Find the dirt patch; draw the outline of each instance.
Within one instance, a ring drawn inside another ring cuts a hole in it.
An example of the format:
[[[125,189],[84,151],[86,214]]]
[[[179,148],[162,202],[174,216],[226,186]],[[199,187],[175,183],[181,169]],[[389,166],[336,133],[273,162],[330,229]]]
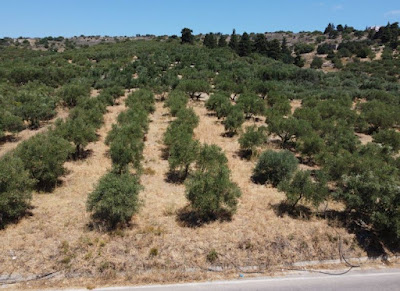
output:
[[[298,99],[294,99],[290,101],[291,109],[291,110],[292,115],[295,111],[297,109],[302,107],[302,100]]]
[[[355,133],[358,137],[362,145],[364,145],[368,143],[373,141],[373,139],[371,135],[369,135],[361,133]]]
[[[50,194],[34,194],[34,215],[0,232],[2,238],[0,264],[5,274],[13,272],[19,274],[43,273],[56,270],[61,271],[61,275],[49,281],[48,285],[38,282],[36,286],[45,287],[95,286],[99,284],[125,284],[179,282],[193,280],[232,278],[239,273],[235,266],[258,266],[266,273],[279,264],[304,260],[337,259],[338,233],[343,239],[343,250],[350,256],[366,255],[354,243],[354,236],[348,233],[345,229],[328,225],[327,221],[313,216],[305,219],[277,215],[276,207],[284,198],[284,194],[271,187],[254,184],[250,179],[256,160],[242,160],[238,154],[239,147],[237,135],[231,138],[223,137],[224,127],[216,117],[209,115],[202,102],[190,102],[189,106],[193,107],[200,120],[200,124],[195,130],[195,137],[203,143],[216,144],[225,151],[232,174],[232,180],[238,184],[242,191],[238,210],[232,221],[211,223],[198,227],[185,227],[180,224],[176,214],[189,204],[184,195],[184,185],[167,183],[168,162],[162,158],[163,148],[163,134],[172,119],[161,101],[156,103],[156,111],[150,117],[151,121],[145,143],[143,167],[145,171],[140,180],[145,189],[140,194],[142,206],[139,212],[132,220],[131,227],[108,234],[91,231],[87,225],[89,217],[85,210],[86,197],[96,182],[111,166],[104,140],[119,112],[125,110],[123,105],[111,107],[105,117],[106,124],[99,130],[100,140],[87,146],[94,152],[89,158],[83,161],[67,163],[69,174],[63,177],[63,185]],[[207,255],[214,250],[218,254],[211,268],[232,268],[225,272],[208,272],[211,264],[207,260]]]

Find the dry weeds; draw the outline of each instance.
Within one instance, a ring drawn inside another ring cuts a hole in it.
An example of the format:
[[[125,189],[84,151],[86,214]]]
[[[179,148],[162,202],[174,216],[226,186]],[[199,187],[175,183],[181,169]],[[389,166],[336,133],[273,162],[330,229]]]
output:
[[[33,215],[1,231],[0,258],[1,274],[34,274],[60,270],[62,275],[45,282],[30,283],[35,287],[97,286],[102,285],[176,282],[211,279],[232,278],[239,272],[232,266],[260,266],[266,274],[277,265],[303,260],[338,259],[338,233],[343,241],[343,249],[346,256],[360,256],[366,254],[358,247],[353,235],[349,234],[345,229],[313,216],[309,218],[293,218],[286,215],[278,216],[274,209],[284,199],[284,195],[273,188],[255,184],[250,179],[255,162],[242,159],[238,156],[239,145],[237,136],[231,138],[223,137],[224,127],[217,118],[209,115],[202,102],[189,102],[200,118],[200,124],[195,130],[195,137],[203,143],[216,144],[222,148],[226,154],[233,179],[243,192],[237,212],[230,222],[217,221],[195,228],[185,227],[177,218],[177,213],[187,205],[182,184],[173,184],[166,181],[168,162],[162,158],[164,132],[172,119],[161,102],[157,102],[145,143],[143,167],[150,170],[151,174],[143,175],[141,181],[145,189],[140,195],[143,205],[139,212],[132,220],[131,227],[108,234],[93,231],[88,228],[89,217],[85,210],[86,197],[96,182],[112,165],[106,156],[107,148],[104,144],[104,138],[118,115],[124,109],[123,105],[111,107],[105,117],[106,124],[99,130],[100,140],[88,146],[94,153],[84,161],[67,163],[69,174],[63,178],[63,184],[51,194],[34,194]],[[222,273],[204,271],[210,266],[205,257],[213,248],[219,255],[214,265],[232,268]],[[28,288],[26,283],[19,288]]]

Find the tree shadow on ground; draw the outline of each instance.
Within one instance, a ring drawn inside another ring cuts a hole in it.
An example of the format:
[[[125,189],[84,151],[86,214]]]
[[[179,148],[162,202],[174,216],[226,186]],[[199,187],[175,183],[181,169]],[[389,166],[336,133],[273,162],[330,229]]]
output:
[[[310,208],[306,206],[300,205],[296,205],[293,209],[293,206],[289,204],[285,201],[283,201],[277,204],[272,204],[270,205],[271,207],[274,211],[277,216],[282,217],[285,215],[287,215],[295,219],[309,220],[311,218],[312,212]]]
[[[81,160],[85,160],[92,156],[94,152],[93,150],[89,149],[85,150],[84,150],[79,153],[74,153],[70,156],[70,160],[75,161]]]
[[[165,182],[173,184],[182,184],[185,180],[187,176],[183,175],[181,172],[177,171],[169,171],[166,175]]]
[[[2,137],[0,137],[0,145],[2,145],[6,143],[18,142],[21,139],[13,134],[8,134],[10,135],[6,135]]]
[[[329,210],[318,214],[316,216],[327,220],[330,226],[337,227],[337,226],[346,228],[348,232],[354,234],[359,246],[366,252],[368,257],[373,258],[382,257],[384,260],[388,255],[387,250],[392,253],[396,253],[400,252],[400,242],[389,235],[387,233],[375,231],[371,226],[366,224],[354,213],[347,213],[344,211]]]
[[[167,147],[163,147],[161,150],[161,156],[160,154],[161,159],[166,160],[168,160],[169,156],[169,149]]]
[[[237,134],[234,132],[230,132],[229,131],[221,133],[221,136],[224,137],[228,138],[232,138]]]
[[[224,222],[232,220],[232,214],[226,211],[222,210],[212,215],[206,217],[201,215],[195,211],[188,205],[177,211],[177,216],[176,220],[179,225],[183,227],[195,228],[217,221]]]

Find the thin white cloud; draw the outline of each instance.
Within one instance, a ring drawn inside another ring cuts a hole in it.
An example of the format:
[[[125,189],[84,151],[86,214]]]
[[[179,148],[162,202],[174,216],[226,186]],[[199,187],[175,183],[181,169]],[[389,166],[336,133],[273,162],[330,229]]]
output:
[[[385,17],[394,16],[400,15],[400,10],[393,10],[386,12],[384,15]]]
[[[332,7],[333,12],[334,11],[337,11],[345,9],[343,8],[345,7],[341,4],[339,4]]]

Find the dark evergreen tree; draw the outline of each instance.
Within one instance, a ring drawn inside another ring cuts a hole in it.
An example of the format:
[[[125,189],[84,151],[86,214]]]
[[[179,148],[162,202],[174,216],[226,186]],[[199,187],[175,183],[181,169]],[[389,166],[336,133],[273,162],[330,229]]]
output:
[[[239,56],[247,56],[251,53],[252,49],[252,44],[249,35],[245,32],[244,32],[239,42],[238,47],[238,52]]]
[[[218,41],[218,47],[226,47],[228,45],[226,40],[226,36],[222,35],[221,35]]]
[[[238,38],[236,34],[236,30],[234,28],[230,38],[229,46],[232,50],[237,51],[238,49]]]
[[[181,32],[182,36],[181,37],[181,43],[184,44],[186,43],[193,44],[194,40],[194,36],[192,34],[193,31],[191,29],[187,28],[183,28]]]

